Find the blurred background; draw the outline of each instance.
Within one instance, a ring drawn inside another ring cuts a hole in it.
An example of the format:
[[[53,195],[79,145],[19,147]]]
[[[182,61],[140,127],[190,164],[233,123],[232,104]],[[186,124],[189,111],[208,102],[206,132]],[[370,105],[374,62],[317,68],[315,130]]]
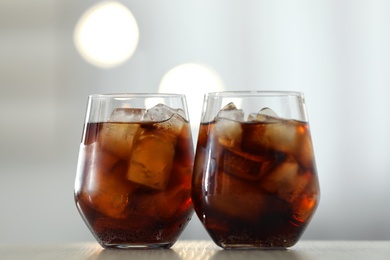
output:
[[[203,92],[222,90],[295,90],[305,92],[322,193],[321,202],[316,214],[304,235],[304,239],[390,239],[390,21],[390,2],[386,0],[320,0],[316,1],[216,0],[115,1],[67,0],[1,0],[0,5],[0,216],[0,243],[43,243],[95,241],[78,214],[73,199],[73,190],[78,153],[88,95],[94,93],[121,92],[180,92],[186,94],[195,138],[200,114]],[[209,239],[195,215],[180,239]]]

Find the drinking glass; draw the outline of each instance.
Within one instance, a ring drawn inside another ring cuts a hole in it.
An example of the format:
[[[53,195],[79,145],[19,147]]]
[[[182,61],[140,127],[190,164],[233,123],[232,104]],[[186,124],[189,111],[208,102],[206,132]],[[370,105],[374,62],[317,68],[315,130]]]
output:
[[[312,218],[319,201],[320,192],[312,143],[303,93],[280,91],[237,91],[229,92],[210,93],[205,95],[196,151],[192,183],[192,198],[197,215],[207,231],[216,244],[224,249],[269,248],[285,248],[293,246],[299,239]]]
[[[79,155],[75,185],[75,202],[81,216],[100,245],[105,248],[169,248],[174,244],[191,218],[193,211],[190,195],[191,182],[194,154],[185,96],[174,94],[98,94],[89,96]]]

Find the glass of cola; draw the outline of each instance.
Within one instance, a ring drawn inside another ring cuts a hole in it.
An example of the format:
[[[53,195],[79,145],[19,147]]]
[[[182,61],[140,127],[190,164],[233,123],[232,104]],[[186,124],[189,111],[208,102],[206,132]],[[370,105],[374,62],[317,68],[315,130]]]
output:
[[[205,97],[196,151],[192,183],[192,200],[198,217],[213,240],[219,246],[226,249],[266,248],[264,249],[292,247],[299,239],[312,218],[319,202],[320,191],[310,131],[303,93],[297,92],[275,91],[271,92],[261,91],[237,91],[231,92],[207,93]]]
[[[79,153],[74,195],[77,208],[84,221],[100,245],[105,248],[169,248],[175,243],[192,216],[193,210],[190,194],[194,154],[185,95],[172,94],[106,94],[106,95],[89,95],[84,127]]]

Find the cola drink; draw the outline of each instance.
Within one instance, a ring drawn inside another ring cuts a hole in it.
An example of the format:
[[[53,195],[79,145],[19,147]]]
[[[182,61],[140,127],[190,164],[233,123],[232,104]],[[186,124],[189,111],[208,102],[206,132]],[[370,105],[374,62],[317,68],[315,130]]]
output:
[[[317,207],[320,193],[310,131],[307,122],[296,120],[279,118],[269,108],[258,114],[250,114],[245,120],[243,111],[238,109],[234,106],[220,111],[217,117],[213,120],[200,125],[193,176],[192,189],[192,197],[196,213],[215,243],[223,248],[285,248],[294,245],[301,236],[311,219]]]
[[[179,112],[163,106],[157,106],[149,111],[142,109],[129,109],[125,108],[115,109],[110,118],[107,122],[90,122],[85,125],[80,149],[75,189],[75,199],[77,207],[83,219],[99,243],[105,248],[114,247],[120,248],[135,247],[158,247],[169,248],[175,243],[191,218],[193,212],[193,208],[190,196],[190,190],[193,162],[193,148],[189,122],[182,117]]]

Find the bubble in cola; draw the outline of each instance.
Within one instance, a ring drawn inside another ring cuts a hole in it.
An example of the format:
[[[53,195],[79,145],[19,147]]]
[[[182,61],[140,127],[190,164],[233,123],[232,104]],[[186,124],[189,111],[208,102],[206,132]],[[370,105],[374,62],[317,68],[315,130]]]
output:
[[[132,108],[123,108],[115,109],[107,122],[88,123],[85,127],[84,136],[81,144],[77,178],[75,190],[75,199],[79,210],[85,221],[100,244],[104,247],[117,244],[128,245],[147,244],[164,245],[169,248],[177,239],[189,221],[193,211],[190,195],[190,190],[193,162],[193,148],[189,122],[184,119],[181,111],[160,104],[148,110]]]
[[[317,206],[319,198],[319,187],[309,127],[306,122],[279,118],[271,108],[265,108],[254,114],[249,114],[246,118],[242,110],[236,109],[234,104],[230,103],[220,111],[213,121],[201,124],[199,134],[193,176],[192,198],[197,215],[216,244],[224,248],[249,247],[285,248],[294,245],[300,237],[311,219]]]

